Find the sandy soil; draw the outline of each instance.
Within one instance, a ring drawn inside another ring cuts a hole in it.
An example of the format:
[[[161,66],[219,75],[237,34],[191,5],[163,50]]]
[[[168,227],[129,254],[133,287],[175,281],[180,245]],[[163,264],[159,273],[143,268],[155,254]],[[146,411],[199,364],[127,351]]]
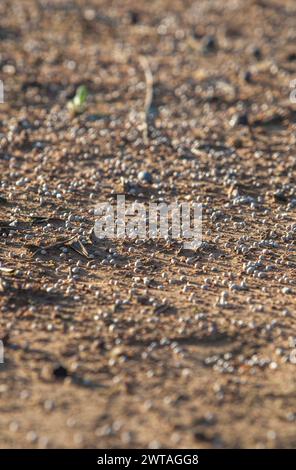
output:
[[[292,0],[176,1],[1,0],[0,7],[0,75],[5,87],[5,103],[0,104],[0,331],[5,350],[5,363],[0,365],[0,447],[109,447],[186,447],[195,448],[296,447],[295,360],[296,227],[295,156],[296,105],[289,100],[291,80],[296,78],[296,3]],[[93,237],[94,206],[124,192],[128,200],[199,201],[203,204],[203,245],[195,252],[182,250],[182,241],[149,240],[138,243],[130,240],[98,241]],[[148,118],[148,139],[142,139],[146,84],[141,56],[146,56],[153,78],[153,99]],[[85,111],[73,117],[66,107],[79,85],[86,85],[90,93]],[[149,171],[153,183],[139,181],[138,172]]]

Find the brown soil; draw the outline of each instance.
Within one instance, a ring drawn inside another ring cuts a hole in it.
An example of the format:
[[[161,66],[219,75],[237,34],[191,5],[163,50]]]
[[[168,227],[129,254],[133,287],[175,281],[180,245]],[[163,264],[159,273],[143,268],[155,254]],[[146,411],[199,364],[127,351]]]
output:
[[[296,291],[295,212],[295,137],[296,105],[289,100],[291,79],[296,78],[295,43],[296,3],[292,0],[181,1],[33,0],[2,0],[0,4],[0,75],[5,87],[5,103],[0,105],[0,260],[0,329],[5,351],[5,363],[0,366],[1,419],[0,426],[0,447],[145,447],[188,447],[192,448],[239,447],[295,447],[295,295]],[[124,191],[128,200],[199,200],[203,205],[203,245],[195,253],[182,250],[182,241],[148,240],[137,244],[130,240],[96,241],[91,232],[95,219],[94,206]],[[148,118],[148,140],[143,139],[143,113],[145,102],[145,76],[141,56],[146,56],[153,76],[153,99]],[[85,111],[77,116],[70,115],[66,105],[79,85],[86,85],[90,93]],[[137,181],[140,170],[151,172],[153,184]],[[68,239],[75,234],[88,252],[87,256],[76,240]]]

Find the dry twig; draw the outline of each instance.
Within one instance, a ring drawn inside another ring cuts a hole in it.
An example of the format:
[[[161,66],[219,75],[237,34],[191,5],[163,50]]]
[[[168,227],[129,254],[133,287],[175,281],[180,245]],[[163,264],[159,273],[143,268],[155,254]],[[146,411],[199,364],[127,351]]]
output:
[[[147,145],[149,140],[148,137],[148,130],[149,132],[148,124],[149,114],[152,103],[153,97],[153,77],[149,63],[145,56],[140,56],[139,59],[140,64],[143,69],[145,75],[146,89],[145,100],[144,104],[143,133],[143,139],[145,144]]]

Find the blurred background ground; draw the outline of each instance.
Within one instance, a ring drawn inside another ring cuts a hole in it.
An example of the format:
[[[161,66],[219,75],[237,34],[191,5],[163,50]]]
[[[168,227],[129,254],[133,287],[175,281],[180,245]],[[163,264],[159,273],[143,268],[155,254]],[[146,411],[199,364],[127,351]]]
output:
[[[290,83],[296,76],[296,3],[291,0],[168,1],[2,0],[0,6],[0,77],[5,87],[5,102],[0,105],[0,328],[5,350],[5,363],[0,365],[1,395],[0,447],[20,447],[190,447],[194,448],[257,447],[295,447],[295,265],[295,135],[296,105],[290,102]],[[94,223],[93,207],[125,190],[128,200],[200,200],[204,208],[203,245],[196,253],[183,251],[179,242],[95,241],[90,233]],[[147,58],[154,80],[148,142],[143,142],[143,113],[146,84],[140,58],[144,54]],[[72,117],[66,107],[80,84],[88,87],[89,97],[84,113]],[[148,171],[153,183],[139,180],[139,171]],[[79,237],[88,254],[71,242],[72,235]]]

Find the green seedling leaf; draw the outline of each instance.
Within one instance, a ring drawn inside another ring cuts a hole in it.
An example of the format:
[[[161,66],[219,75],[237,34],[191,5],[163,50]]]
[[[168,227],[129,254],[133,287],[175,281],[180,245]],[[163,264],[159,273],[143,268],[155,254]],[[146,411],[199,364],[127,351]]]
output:
[[[68,101],[68,106],[69,110],[75,114],[81,113],[85,110],[87,98],[88,96],[88,90],[86,86],[82,85],[77,88],[76,93],[73,99],[69,102]]]

